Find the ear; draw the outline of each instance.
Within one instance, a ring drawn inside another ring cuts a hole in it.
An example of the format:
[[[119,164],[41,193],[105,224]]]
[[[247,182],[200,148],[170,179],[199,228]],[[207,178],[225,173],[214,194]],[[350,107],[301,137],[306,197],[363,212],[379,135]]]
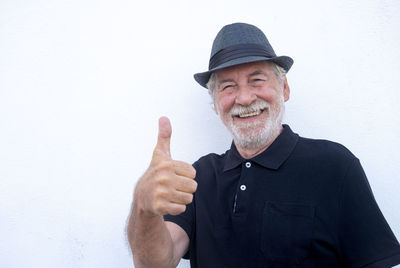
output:
[[[283,90],[284,100],[285,102],[289,100],[290,96],[290,88],[288,84],[286,76],[284,76],[283,87],[284,87]]]

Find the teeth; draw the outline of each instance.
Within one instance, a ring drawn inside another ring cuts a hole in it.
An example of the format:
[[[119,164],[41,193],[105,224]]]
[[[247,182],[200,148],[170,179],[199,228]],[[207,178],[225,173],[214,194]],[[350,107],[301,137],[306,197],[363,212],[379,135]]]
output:
[[[239,114],[240,119],[241,118],[243,118],[259,115],[261,112],[261,110],[257,110],[259,111],[255,111],[250,113],[243,114]]]

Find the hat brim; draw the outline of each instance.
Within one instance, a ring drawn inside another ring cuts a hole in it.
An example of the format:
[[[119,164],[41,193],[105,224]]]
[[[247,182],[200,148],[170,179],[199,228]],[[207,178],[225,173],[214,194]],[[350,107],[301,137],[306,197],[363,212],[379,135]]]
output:
[[[208,71],[194,74],[194,79],[202,86],[206,88],[207,88],[206,84],[207,84],[212,73],[215,71],[229,67],[242,64],[247,63],[262,61],[270,61],[275,63],[280,66],[287,72],[288,72],[291,67],[293,63],[293,59],[287,56],[282,56],[270,58],[265,57],[261,56],[248,56],[246,57],[238,58],[227,62],[216,67]]]

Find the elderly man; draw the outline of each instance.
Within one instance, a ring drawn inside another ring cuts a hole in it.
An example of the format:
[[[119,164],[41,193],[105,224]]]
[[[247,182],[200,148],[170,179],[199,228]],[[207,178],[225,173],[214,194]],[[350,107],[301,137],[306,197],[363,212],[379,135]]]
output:
[[[390,267],[400,263],[400,246],[377,206],[359,160],[343,146],[333,142],[303,138],[294,133],[287,125],[281,125],[284,106],[290,95],[286,74],[294,62],[287,56],[277,56],[262,31],[250,24],[236,23],[222,28],[214,40],[208,72],[195,74],[196,81],[201,85],[208,88],[214,102],[215,111],[232,134],[233,140],[231,148],[223,155],[211,154],[202,157],[192,165],[171,159],[169,148],[172,127],[167,117],[160,118],[158,140],[150,166],[137,184],[127,231],[136,267],[175,267],[182,257],[189,258],[192,267]]]

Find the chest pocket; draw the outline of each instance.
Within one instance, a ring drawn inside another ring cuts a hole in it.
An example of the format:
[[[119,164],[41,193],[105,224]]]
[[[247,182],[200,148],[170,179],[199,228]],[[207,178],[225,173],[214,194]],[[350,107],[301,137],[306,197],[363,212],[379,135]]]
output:
[[[263,212],[262,227],[261,249],[267,260],[272,262],[296,265],[300,264],[302,260],[308,256],[311,244],[315,209],[313,206],[294,204],[290,203],[270,202],[266,202]]]

